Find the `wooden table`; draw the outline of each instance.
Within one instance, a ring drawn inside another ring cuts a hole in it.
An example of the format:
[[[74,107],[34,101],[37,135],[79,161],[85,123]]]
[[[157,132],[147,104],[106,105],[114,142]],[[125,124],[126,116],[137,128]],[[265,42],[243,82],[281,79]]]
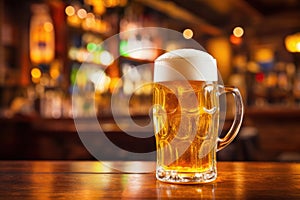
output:
[[[167,199],[165,198],[201,199],[300,199],[300,163],[272,163],[242,162],[218,162],[218,177],[216,181],[211,183],[196,185],[179,185],[162,183],[156,180],[154,172],[133,172],[143,170],[152,170],[156,164],[152,162],[114,162],[74,161],[0,161],[0,199],[91,199]]]

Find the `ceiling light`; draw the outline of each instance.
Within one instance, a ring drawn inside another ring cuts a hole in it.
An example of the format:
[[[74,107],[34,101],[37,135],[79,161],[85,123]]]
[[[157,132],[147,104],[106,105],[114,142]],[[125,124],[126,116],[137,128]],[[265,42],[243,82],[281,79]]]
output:
[[[244,33],[244,29],[241,27],[235,27],[233,31],[233,35],[237,37],[242,37]]]
[[[186,39],[191,39],[193,36],[193,31],[190,29],[185,29],[183,32],[183,37]]]

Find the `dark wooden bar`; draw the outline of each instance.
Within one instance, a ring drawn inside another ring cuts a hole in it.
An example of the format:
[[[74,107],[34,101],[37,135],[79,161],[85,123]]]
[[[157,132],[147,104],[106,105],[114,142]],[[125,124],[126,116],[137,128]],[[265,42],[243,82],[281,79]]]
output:
[[[195,185],[178,185],[162,183],[156,180],[154,171],[151,171],[155,166],[155,162],[107,162],[85,161],[78,162],[66,161],[0,161],[0,199],[112,199],[209,199],[300,199],[300,163],[294,163],[232,162],[218,162],[218,176],[217,180],[211,183]]]
[[[300,107],[289,107],[279,106],[267,107],[267,106],[263,108],[258,107],[254,107],[246,109],[245,119],[245,123],[250,123],[250,127],[251,126],[255,127],[257,131],[258,141],[258,159],[268,161],[280,161],[288,159],[289,155],[294,156],[296,161],[300,161],[300,131],[299,127],[300,117]]]

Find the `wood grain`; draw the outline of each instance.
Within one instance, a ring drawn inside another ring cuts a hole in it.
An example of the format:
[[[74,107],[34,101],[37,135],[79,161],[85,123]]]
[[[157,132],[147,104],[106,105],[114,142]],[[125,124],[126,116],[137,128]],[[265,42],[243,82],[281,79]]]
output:
[[[162,183],[156,180],[154,172],[141,173],[145,167],[154,167],[156,163],[150,162],[84,162],[60,161],[62,162],[46,161],[0,161],[0,199],[109,199],[113,198],[118,199],[164,199],[169,198],[174,199],[178,198],[187,199],[300,199],[300,163],[268,163],[246,162],[218,162],[218,177],[216,181],[211,183],[196,185],[178,185]],[[121,172],[124,168],[128,172]],[[115,169],[108,167],[113,166]],[[133,172],[136,170],[141,172]]]

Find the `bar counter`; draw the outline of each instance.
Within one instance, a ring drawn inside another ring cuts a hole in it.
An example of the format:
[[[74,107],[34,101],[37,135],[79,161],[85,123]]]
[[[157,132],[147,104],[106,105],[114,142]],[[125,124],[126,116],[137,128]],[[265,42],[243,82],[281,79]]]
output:
[[[166,198],[175,199],[179,198],[184,199],[300,199],[300,163],[247,162],[218,162],[218,177],[216,181],[210,183],[195,185],[181,185],[162,183],[156,180],[154,172],[150,170],[155,168],[155,162],[108,162],[86,161],[0,161],[0,199],[168,199]]]
[[[36,116],[22,116],[18,115],[11,118],[0,118],[0,124],[1,128],[0,135],[0,160],[95,160],[92,156],[86,149],[79,137],[75,126],[74,119],[69,118],[53,119],[43,118]],[[242,150],[237,150],[228,160],[228,156],[222,159],[219,153],[220,160],[250,161],[281,161],[281,156],[292,153],[300,155],[300,131],[299,127],[300,115],[300,107],[291,108],[279,107],[253,108],[246,108],[243,127],[252,127],[256,129],[256,134],[254,145],[251,149],[255,150],[245,156]],[[107,138],[119,145],[123,147],[130,147],[132,152],[149,152],[155,150],[155,137],[150,137],[146,140],[136,142],[127,137],[128,135],[143,134],[153,134],[151,129],[150,132],[138,130],[138,131],[131,128],[125,133],[116,125],[112,116],[104,116],[98,119],[98,124],[88,126],[90,132],[98,132],[100,124]],[[148,115],[141,115],[130,118],[140,125],[144,125],[150,123],[150,119]],[[237,144],[235,148],[240,148],[245,143],[240,132],[235,140]],[[223,129],[224,132],[230,128],[232,121],[226,119]],[[106,149],[106,143],[97,144],[103,149]],[[119,154],[117,160],[123,160],[123,154]],[[122,119],[127,125],[126,117]],[[110,160],[110,157],[106,157],[105,160]],[[222,153],[229,149],[226,148]]]

